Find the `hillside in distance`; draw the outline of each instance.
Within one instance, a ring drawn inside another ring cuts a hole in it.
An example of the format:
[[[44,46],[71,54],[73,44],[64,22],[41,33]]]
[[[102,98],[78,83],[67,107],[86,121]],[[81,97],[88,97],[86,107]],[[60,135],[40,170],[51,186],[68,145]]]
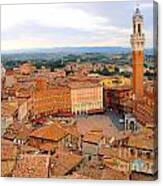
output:
[[[117,54],[127,53],[131,52],[131,48],[119,47],[55,47],[51,48],[45,48],[27,49],[14,50],[6,51],[2,51],[2,54],[20,54],[41,53],[45,53],[47,54],[52,53],[56,54],[55,53],[75,54],[88,53],[100,53]],[[151,48],[147,48],[149,49],[145,49],[145,54],[152,55],[153,53],[153,49]]]

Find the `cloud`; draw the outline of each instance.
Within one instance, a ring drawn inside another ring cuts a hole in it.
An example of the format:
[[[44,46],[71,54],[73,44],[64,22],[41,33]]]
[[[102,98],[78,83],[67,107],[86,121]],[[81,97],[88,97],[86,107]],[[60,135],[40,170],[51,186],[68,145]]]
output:
[[[2,38],[1,46],[2,50],[8,50],[13,49],[46,47],[63,46],[130,46],[130,35],[132,31],[132,28],[130,20],[132,17],[133,4],[130,4],[124,12],[122,6],[118,6],[116,2],[111,4],[106,2],[104,3],[94,3],[92,7],[92,3],[86,4],[86,3],[81,6],[80,2],[77,7],[76,4],[58,4],[16,5],[6,5],[2,6],[1,18]],[[146,29],[147,35],[147,46],[150,46],[152,39],[151,41],[152,32]],[[147,3],[143,3],[144,8],[147,8],[148,4]],[[151,21],[147,20],[149,26]],[[109,5],[109,12],[107,6],[107,5]]]
[[[87,30],[90,29],[96,29],[103,25],[104,24],[108,23],[108,19],[106,20],[105,18],[98,16],[94,16],[80,9],[74,9],[70,7],[68,9],[66,6],[57,4],[52,5],[50,4],[42,5],[23,5],[3,6],[2,9],[2,31],[5,31],[12,28],[12,27],[16,25],[18,26],[22,23],[31,21],[46,27],[60,27],[75,28]]]

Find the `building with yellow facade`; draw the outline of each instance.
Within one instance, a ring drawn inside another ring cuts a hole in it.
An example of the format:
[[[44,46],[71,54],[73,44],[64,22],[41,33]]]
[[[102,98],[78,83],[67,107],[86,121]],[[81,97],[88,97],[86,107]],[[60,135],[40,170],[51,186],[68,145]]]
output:
[[[104,86],[104,88],[108,88],[110,89],[118,87],[126,86],[130,86],[131,84],[131,79],[125,77],[119,76],[113,76],[111,77],[103,78],[100,82],[100,84]]]

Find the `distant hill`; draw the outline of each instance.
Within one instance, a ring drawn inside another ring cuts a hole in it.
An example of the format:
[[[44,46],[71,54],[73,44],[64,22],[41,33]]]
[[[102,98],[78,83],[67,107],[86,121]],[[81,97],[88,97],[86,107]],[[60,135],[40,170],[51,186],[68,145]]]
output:
[[[27,54],[34,53],[58,53],[73,54],[90,53],[101,53],[118,54],[127,53],[131,52],[131,48],[117,47],[56,47],[52,48],[44,48],[28,49],[14,50],[6,51],[2,51],[2,54],[14,54],[29,53]],[[152,55],[153,53],[153,49],[151,48],[147,49],[145,49],[145,54]]]

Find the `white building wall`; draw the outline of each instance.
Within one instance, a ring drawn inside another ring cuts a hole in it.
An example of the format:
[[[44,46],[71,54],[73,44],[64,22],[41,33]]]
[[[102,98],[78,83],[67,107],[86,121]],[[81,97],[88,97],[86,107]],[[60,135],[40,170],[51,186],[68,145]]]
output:
[[[103,87],[101,86],[97,86],[95,87],[85,88],[71,89],[71,103],[72,107],[71,109],[72,113],[76,113],[86,112],[86,114],[89,110],[98,109],[102,109],[103,107]]]

